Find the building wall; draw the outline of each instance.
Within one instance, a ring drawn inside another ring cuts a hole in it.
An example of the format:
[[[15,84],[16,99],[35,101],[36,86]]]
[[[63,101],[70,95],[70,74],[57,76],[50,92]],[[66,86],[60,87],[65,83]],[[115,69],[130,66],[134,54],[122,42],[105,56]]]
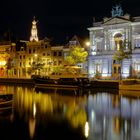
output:
[[[118,69],[117,72],[119,69],[119,65],[115,63],[114,65],[114,53],[120,49],[121,44],[124,44],[121,46],[125,46],[123,49],[126,51],[132,51],[131,56],[129,59],[124,59],[121,65],[121,74],[123,77],[127,77],[133,74],[133,75],[140,72],[139,66],[140,42],[140,22],[138,17],[131,18],[127,15],[127,19],[125,15],[124,16],[118,17],[113,17],[104,19],[102,22],[94,23],[92,28],[88,28],[90,37],[90,41],[91,45],[89,55],[89,67],[88,71],[89,73],[89,77],[95,77],[98,71],[102,77],[106,77],[110,76],[111,77],[116,78],[119,76],[119,72],[115,74],[113,73],[117,70],[114,69]]]

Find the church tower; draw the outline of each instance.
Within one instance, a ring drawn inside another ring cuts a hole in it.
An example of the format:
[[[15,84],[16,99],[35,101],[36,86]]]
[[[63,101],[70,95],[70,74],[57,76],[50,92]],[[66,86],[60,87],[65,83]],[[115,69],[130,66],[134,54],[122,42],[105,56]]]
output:
[[[35,21],[35,16],[34,19],[32,22],[32,27],[31,32],[30,41],[38,41],[37,28],[37,27],[36,25],[37,21]]]

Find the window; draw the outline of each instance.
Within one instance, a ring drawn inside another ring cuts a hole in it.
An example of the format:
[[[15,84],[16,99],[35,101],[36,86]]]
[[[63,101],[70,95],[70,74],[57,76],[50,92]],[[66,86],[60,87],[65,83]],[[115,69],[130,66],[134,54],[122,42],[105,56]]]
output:
[[[58,65],[62,64],[62,61],[60,61],[59,60]]]
[[[25,55],[24,54],[23,59],[25,59]]]
[[[113,64],[117,63],[116,62],[116,60],[113,60]]]
[[[31,49],[29,49],[29,54],[31,54]]]
[[[114,39],[116,46],[116,50],[120,50],[123,43],[123,35],[121,33],[117,33],[114,35]]]
[[[120,75],[121,71],[121,67],[118,67],[118,72]]]
[[[21,47],[21,51],[24,51],[24,47]]]
[[[56,56],[57,56],[57,52],[54,52],[53,55]]]
[[[23,62],[23,67],[25,67],[25,62]]]
[[[62,56],[62,52],[59,52],[58,55],[61,56]]]
[[[54,65],[57,65],[57,63],[58,62],[54,61]]]
[[[20,59],[22,59],[22,56],[20,54]]]
[[[138,38],[136,38],[135,41],[135,47],[140,47],[140,39]]]
[[[45,56],[45,53],[43,53],[43,56]]]
[[[114,67],[114,73],[116,73],[116,67]]]

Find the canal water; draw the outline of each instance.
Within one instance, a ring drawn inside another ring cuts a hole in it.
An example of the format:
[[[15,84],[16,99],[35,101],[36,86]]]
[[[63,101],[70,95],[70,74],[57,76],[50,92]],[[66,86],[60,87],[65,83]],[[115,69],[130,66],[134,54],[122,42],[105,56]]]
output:
[[[24,86],[0,85],[0,95],[5,94],[13,94],[13,100],[11,106],[6,107],[0,106],[0,140],[7,140],[11,139],[16,140],[77,140],[140,140],[140,100],[137,96],[133,97],[122,95],[119,91],[113,90],[110,91],[105,89],[91,89],[93,90],[87,89],[82,90],[70,89],[64,89],[48,88],[43,91],[32,87]],[[0,99],[0,104],[2,101]]]

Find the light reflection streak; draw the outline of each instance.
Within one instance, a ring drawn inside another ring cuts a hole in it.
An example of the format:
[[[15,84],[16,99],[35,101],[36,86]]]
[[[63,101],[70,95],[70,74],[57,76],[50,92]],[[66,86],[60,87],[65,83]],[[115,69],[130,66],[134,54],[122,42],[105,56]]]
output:
[[[87,138],[89,135],[89,124],[90,123],[86,122],[85,127],[85,137]]]
[[[33,106],[33,115],[35,118],[36,114],[36,103],[34,103]]]

